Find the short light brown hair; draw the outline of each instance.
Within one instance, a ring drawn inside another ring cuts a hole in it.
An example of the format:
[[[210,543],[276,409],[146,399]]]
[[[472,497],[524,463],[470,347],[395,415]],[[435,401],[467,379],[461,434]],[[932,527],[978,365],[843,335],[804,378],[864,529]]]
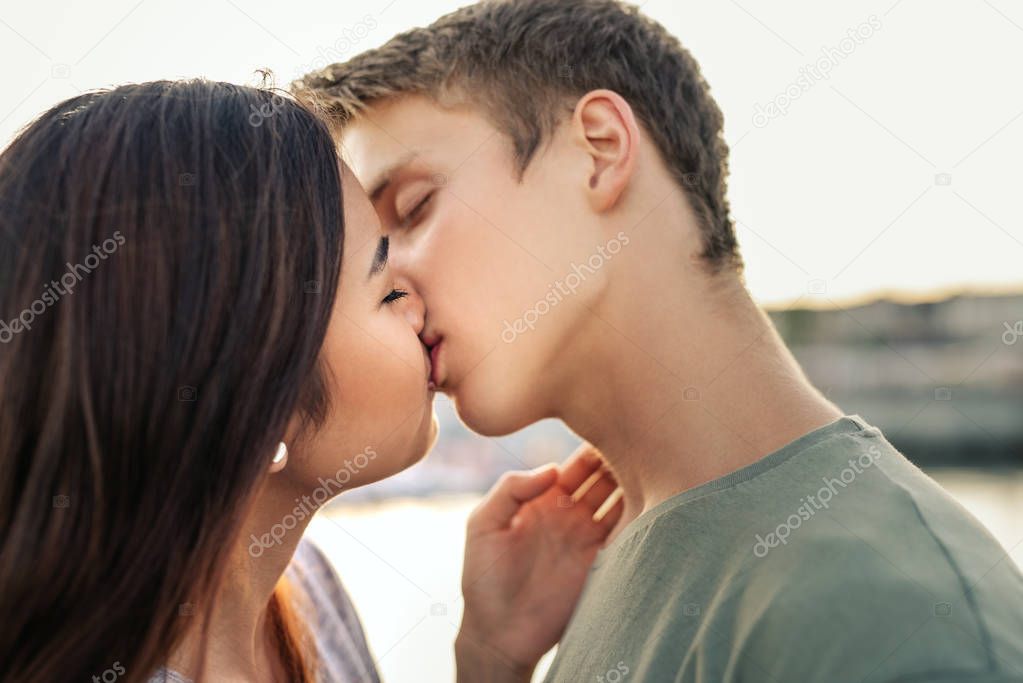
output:
[[[291,85],[300,98],[315,101],[339,128],[376,101],[407,94],[423,94],[442,104],[457,101],[475,105],[511,140],[520,176],[577,99],[593,89],[611,89],[627,99],[697,214],[704,242],[703,257],[715,272],[726,265],[740,271],[742,266],[726,194],[728,148],[722,137],[723,117],[694,58],[664,27],[640,13],[637,8],[614,0],[484,0],[444,16],[429,26],[401,33],[382,46],[310,74]]]

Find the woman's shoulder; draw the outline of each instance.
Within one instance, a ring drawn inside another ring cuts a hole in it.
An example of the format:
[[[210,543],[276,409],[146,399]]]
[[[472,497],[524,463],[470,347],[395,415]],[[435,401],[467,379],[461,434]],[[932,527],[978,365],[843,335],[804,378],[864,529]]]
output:
[[[358,617],[340,578],[333,566],[324,553],[315,543],[307,538],[303,538],[299,543],[285,573],[288,580],[301,589],[310,599],[318,620],[340,618],[344,623],[358,625]]]
[[[311,630],[321,660],[320,665],[328,680],[345,680],[378,683],[377,672],[356,611],[334,567],[320,548],[308,538],[302,538],[285,573],[288,578],[303,594],[297,597],[297,607]]]

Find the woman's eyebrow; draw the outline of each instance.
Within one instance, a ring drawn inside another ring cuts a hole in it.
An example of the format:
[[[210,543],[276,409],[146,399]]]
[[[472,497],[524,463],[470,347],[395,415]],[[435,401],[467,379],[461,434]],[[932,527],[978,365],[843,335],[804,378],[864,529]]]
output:
[[[367,278],[368,279],[381,272],[387,264],[389,249],[389,238],[386,236],[382,236],[376,249]]]

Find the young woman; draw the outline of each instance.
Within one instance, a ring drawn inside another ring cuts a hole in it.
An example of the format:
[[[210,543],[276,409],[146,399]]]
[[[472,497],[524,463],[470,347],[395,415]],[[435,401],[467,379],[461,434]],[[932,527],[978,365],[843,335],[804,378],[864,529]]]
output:
[[[0,156],[0,680],[377,681],[374,665],[352,607],[324,556],[300,536],[312,513],[339,492],[392,475],[421,459],[436,438],[429,354],[419,338],[426,314],[420,298],[390,276],[387,244],[366,195],[339,161],[330,134],[318,118],[298,104],[266,91],[207,81],[136,84],[71,98],[40,116]],[[567,466],[505,476],[471,517],[463,579],[466,609],[456,648],[460,677],[466,680],[524,680],[567,623],[592,558],[622,511],[618,505],[598,522],[592,516],[613,487],[592,452],[580,452]]]

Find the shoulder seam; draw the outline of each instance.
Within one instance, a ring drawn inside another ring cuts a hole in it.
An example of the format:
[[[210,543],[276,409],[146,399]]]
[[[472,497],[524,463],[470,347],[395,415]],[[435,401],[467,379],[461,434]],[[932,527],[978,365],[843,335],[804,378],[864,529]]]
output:
[[[934,531],[924,515],[911,492],[906,489],[901,483],[891,480],[908,495],[909,500],[921,523],[940,549],[950,567],[955,574],[975,620],[987,661],[987,672],[992,673],[1000,672],[992,652],[992,643],[989,631],[977,605],[973,592],[973,588],[968,585],[965,577],[946,546]]]

